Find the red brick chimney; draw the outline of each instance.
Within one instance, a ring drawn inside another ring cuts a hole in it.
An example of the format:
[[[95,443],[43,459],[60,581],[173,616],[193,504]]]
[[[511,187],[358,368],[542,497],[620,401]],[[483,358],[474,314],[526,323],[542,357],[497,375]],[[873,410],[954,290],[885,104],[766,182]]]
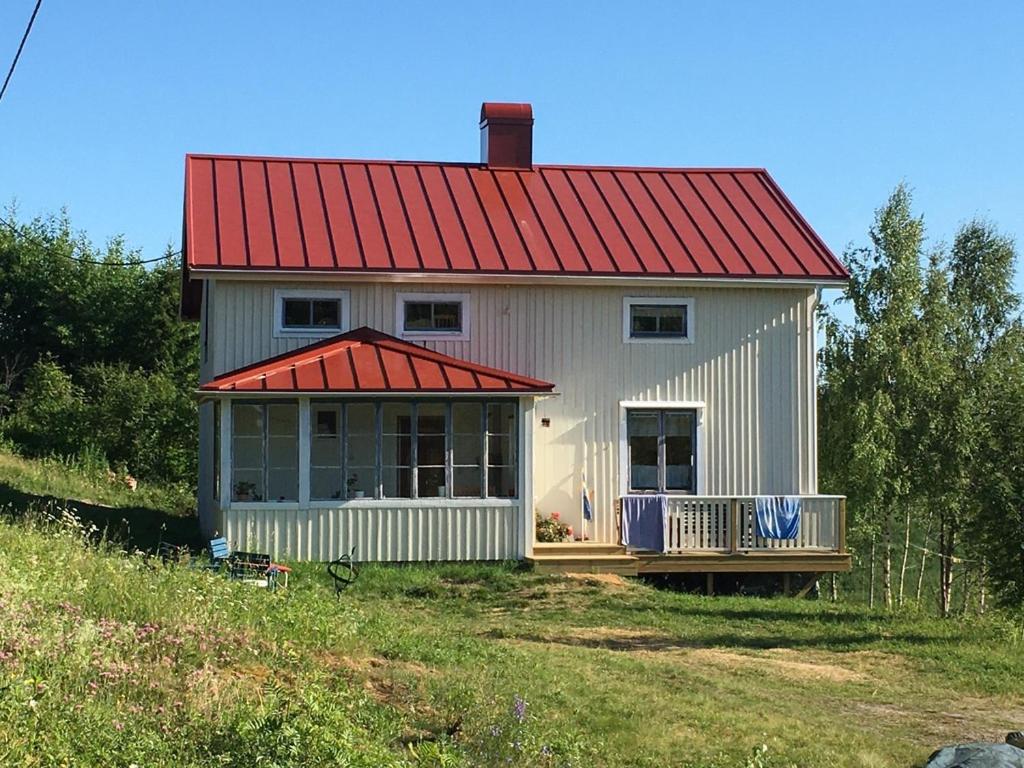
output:
[[[532,134],[533,118],[531,105],[523,103],[482,103],[480,122],[481,136],[481,163],[491,167],[502,168],[532,169]]]

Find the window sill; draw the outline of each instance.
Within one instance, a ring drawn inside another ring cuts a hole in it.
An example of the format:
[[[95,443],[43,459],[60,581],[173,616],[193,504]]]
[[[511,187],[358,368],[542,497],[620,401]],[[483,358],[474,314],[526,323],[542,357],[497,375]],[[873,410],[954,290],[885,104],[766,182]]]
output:
[[[343,332],[341,327],[319,328],[311,328],[301,328],[287,329],[279,328],[274,330],[273,338],[325,338],[339,334]]]
[[[623,343],[630,344],[646,344],[663,345],[667,344],[682,345],[693,344],[693,339],[689,337],[660,338],[654,337],[625,337]]]
[[[400,331],[399,338],[410,341],[470,341],[470,335],[466,332],[414,331]]]
[[[462,498],[397,499],[388,499],[315,500],[303,505],[293,501],[283,502],[231,502],[227,511],[288,511],[303,510],[366,509],[422,508],[447,507],[456,508],[460,507],[479,508],[512,508],[520,506],[519,499],[495,498],[491,499],[471,498]]]

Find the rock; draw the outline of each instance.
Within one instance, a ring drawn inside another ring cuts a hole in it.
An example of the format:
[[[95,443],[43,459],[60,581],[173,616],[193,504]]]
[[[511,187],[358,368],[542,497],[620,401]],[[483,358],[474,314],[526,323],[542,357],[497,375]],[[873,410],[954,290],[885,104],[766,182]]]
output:
[[[1024,768],[1024,750],[1008,743],[1004,744],[979,742],[945,747],[933,753],[924,768]]]
[[[1024,731],[1015,731],[1007,734],[1006,739],[1006,743],[1024,750]]]

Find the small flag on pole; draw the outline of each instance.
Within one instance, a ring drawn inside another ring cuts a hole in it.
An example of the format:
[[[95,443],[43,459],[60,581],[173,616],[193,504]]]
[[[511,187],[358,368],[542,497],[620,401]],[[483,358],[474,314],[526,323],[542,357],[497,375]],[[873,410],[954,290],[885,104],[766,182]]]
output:
[[[582,506],[583,518],[586,522],[592,520],[592,508],[589,496],[586,480],[585,473],[583,474],[582,495]]]

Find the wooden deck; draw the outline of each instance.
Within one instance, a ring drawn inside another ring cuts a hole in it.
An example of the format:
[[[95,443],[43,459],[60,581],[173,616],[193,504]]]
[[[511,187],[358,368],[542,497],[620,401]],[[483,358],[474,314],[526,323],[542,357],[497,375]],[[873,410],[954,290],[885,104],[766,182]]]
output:
[[[526,559],[539,571],[549,573],[607,573],[632,576],[661,573],[824,573],[849,571],[852,563],[845,542],[845,498],[836,496],[806,496],[801,498],[803,509],[800,532],[795,541],[765,540],[756,534],[753,497],[689,497],[670,500],[669,508],[667,553],[629,550],[618,544],[582,542],[552,544],[536,543],[532,556]]]
[[[850,571],[851,555],[823,550],[819,551],[772,551],[725,553],[715,552],[694,552],[665,554],[630,552],[620,545],[564,544],[539,544],[534,545],[534,555],[526,559],[538,571],[544,573],[606,573],[630,576],[661,573],[821,573]]]

